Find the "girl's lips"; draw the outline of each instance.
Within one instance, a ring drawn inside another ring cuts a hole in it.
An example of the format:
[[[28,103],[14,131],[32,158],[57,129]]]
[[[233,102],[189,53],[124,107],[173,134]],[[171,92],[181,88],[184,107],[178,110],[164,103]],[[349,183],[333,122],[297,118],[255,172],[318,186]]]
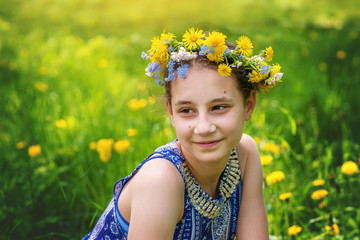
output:
[[[216,145],[221,141],[219,140],[215,141],[208,141],[200,142],[196,142],[194,143],[202,148],[210,148]]]

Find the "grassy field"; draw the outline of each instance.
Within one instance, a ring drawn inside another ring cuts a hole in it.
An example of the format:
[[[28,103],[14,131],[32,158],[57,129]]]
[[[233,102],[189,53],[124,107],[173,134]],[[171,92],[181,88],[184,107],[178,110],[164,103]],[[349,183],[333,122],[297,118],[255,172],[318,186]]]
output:
[[[245,132],[254,137],[258,144],[262,157],[264,177],[264,192],[268,216],[271,239],[360,239],[360,177],[358,169],[360,164],[360,95],[360,18],[358,1],[314,1],[304,0],[293,2],[284,0],[258,1],[205,1],[173,3],[163,0],[153,2],[136,0],[131,2],[90,0],[60,1],[35,0],[31,1],[0,1],[0,213],[0,239],[79,239],[90,231],[111,198],[114,183],[131,172],[156,147],[174,139],[175,135],[163,105],[162,97],[163,91],[143,74],[147,63],[140,58],[141,52],[149,48],[151,38],[165,30],[180,36],[190,27],[222,31],[233,41],[242,34],[249,36],[254,44],[255,51],[271,45],[275,52],[274,61],[282,65],[283,82],[269,92],[260,93],[253,118],[245,127]]]

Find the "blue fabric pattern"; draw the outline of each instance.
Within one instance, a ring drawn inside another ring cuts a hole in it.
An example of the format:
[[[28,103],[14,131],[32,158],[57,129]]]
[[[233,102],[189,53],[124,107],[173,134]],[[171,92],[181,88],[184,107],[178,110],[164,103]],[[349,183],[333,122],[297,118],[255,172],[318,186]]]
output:
[[[213,240],[234,239],[235,235],[237,219],[240,203],[242,186],[239,166],[232,164],[238,161],[235,149],[231,154],[228,165],[221,177],[220,188],[219,190],[220,194],[219,199],[213,199],[202,190],[196,182],[190,182],[194,181],[191,175],[186,169],[186,164],[183,156],[177,145],[175,140],[157,149],[148,157],[128,176],[118,181],[114,186],[113,198],[110,202],[98,221],[94,228],[83,240],[123,240],[127,239],[129,223],[121,216],[117,206],[117,201],[122,189],[129,179],[147,162],[155,158],[159,158],[159,154],[164,158],[173,163],[178,170],[184,180],[185,186],[185,194],[184,213],[182,218],[175,228],[173,240]],[[194,199],[194,193],[201,189],[203,198]],[[238,179],[233,173],[238,167]]]

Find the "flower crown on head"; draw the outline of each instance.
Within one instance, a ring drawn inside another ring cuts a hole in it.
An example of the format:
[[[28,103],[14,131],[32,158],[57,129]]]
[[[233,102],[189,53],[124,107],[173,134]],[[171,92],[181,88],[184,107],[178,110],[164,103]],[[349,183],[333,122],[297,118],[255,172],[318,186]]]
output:
[[[168,75],[163,79],[170,82],[175,76],[175,65],[178,77],[185,78],[189,67],[186,62],[201,56],[205,56],[210,61],[218,64],[218,71],[220,75],[226,77],[230,76],[233,68],[244,68],[248,73],[247,78],[249,82],[257,84],[261,89],[270,89],[280,82],[283,75],[280,65],[276,64],[271,65],[267,63],[272,61],[274,52],[271,46],[262,51],[257,55],[252,56],[253,50],[253,44],[247,36],[241,36],[236,40],[237,46],[232,50],[227,47],[225,39],[228,37],[223,34],[215,31],[211,32],[207,35],[201,30],[196,30],[191,27],[182,37],[182,42],[177,41],[175,36],[171,33],[163,33],[159,36],[155,36],[152,40],[151,48],[146,53],[142,51],[142,58],[146,60],[150,59],[150,62],[145,70],[147,76],[153,77],[158,85],[162,85],[161,77],[162,79],[165,68],[168,70]]]

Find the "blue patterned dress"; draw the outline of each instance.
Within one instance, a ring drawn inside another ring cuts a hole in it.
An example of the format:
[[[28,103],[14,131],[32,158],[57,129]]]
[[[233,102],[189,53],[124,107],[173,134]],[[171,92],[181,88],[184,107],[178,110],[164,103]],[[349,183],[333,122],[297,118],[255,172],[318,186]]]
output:
[[[159,158],[159,154],[166,159],[175,165],[184,180],[185,186],[185,192],[184,213],[182,218],[176,226],[173,239],[206,240],[234,239],[235,235],[237,219],[240,204],[242,184],[241,183],[241,175],[236,150],[234,149],[231,154],[226,167],[221,177],[219,188],[219,198],[214,198],[209,195],[201,188],[192,175],[186,163],[182,154],[175,140],[157,149],[147,158],[128,176],[118,181],[114,187],[113,198],[101,216],[94,228],[83,240],[110,240],[108,239],[120,240],[127,239],[129,224],[121,215],[117,206],[117,201],[124,186],[145,163],[155,158]]]

